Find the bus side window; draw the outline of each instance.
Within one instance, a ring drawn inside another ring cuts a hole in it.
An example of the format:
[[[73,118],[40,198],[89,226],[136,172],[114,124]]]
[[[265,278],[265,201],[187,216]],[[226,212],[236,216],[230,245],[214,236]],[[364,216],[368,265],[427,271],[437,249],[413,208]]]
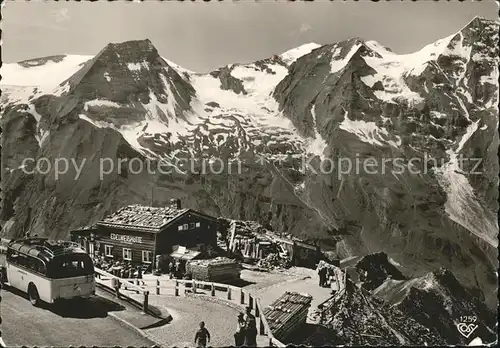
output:
[[[26,265],[30,270],[34,271],[35,269],[35,259],[33,257],[29,256],[28,255],[26,262],[27,260]]]
[[[11,262],[17,263],[18,261],[18,257],[19,255],[15,250],[9,249],[8,250],[6,259]]]
[[[20,252],[17,256],[17,264],[21,265],[19,266],[27,267],[28,265],[28,261],[27,257],[23,254],[20,254]]]
[[[46,275],[46,268],[45,264],[41,261],[39,259],[39,273]]]
[[[45,266],[43,262],[41,260],[37,259],[32,259],[32,263],[33,267],[32,269],[36,272],[41,274],[45,274]]]

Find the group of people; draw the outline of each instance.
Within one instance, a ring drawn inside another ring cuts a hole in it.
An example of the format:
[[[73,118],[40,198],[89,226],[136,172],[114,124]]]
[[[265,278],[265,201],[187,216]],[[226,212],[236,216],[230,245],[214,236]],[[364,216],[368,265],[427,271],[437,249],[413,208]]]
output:
[[[319,286],[322,287],[330,287],[333,282],[335,282],[335,273],[333,269],[328,267],[322,267],[318,269],[319,281]]]
[[[167,264],[164,269],[165,273],[169,274],[171,279],[172,278],[181,279],[185,277],[186,273],[186,265],[185,261],[181,261],[173,259],[168,263]]]
[[[247,306],[245,314],[239,313],[237,320],[237,327],[236,331],[234,335],[235,341],[235,346],[256,347],[258,342],[256,342],[258,330],[257,329],[256,320],[255,316],[251,313],[252,309],[250,306]]]
[[[245,314],[239,313],[237,320],[237,328],[234,334],[235,344],[236,347],[257,347],[257,334],[258,334],[255,316],[250,312],[252,312],[252,308],[248,306]],[[202,321],[195,335],[194,341],[197,347],[206,347],[210,340],[211,339],[210,334],[203,321]]]
[[[118,260],[114,262],[110,262],[102,256],[94,256],[94,263],[95,267],[102,269],[107,272],[112,274],[117,277],[126,279],[133,278],[142,279],[143,272],[143,268],[139,265],[140,266],[133,266],[130,262]]]

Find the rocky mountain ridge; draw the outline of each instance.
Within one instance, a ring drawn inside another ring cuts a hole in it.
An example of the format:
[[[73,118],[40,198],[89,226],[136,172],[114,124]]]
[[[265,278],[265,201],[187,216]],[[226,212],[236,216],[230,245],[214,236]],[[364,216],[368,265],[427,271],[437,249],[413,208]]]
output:
[[[419,277],[441,266],[448,268],[465,284],[479,288],[490,306],[496,306],[497,260],[498,124],[498,47],[493,44],[498,38],[498,23],[476,18],[458,32],[409,55],[397,55],[376,42],[354,39],[330,45],[311,44],[250,64],[233,64],[206,74],[193,73],[161,57],[149,40],[110,44],[95,56],[55,56],[2,65],[2,211],[2,234],[9,237],[20,236],[25,230],[60,238],[67,236],[71,228],[92,223],[128,203],[164,205],[171,198],[181,198],[184,205],[215,215],[235,219],[257,221],[274,230],[321,241],[325,248],[334,249],[340,257],[383,251],[405,267],[405,274]],[[71,159],[81,167],[70,166],[67,172],[56,179],[54,167],[44,174],[29,174],[23,168],[25,158],[47,158],[52,165],[59,158]],[[176,170],[170,173],[135,171],[130,164],[133,157],[155,164],[166,162]],[[212,163],[216,160],[238,165],[234,171],[201,173],[202,160]],[[375,173],[356,169],[346,170],[340,164],[369,160],[379,163]],[[477,169],[472,161],[459,165],[460,156],[482,159]],[[399,158],[408,169],[398,173],[395,162],[382,160]],[[178,159],[196,159],[194,169],[183,167]],[[102,159],[114,164],[103,176]]]
[[[473,337],[480,337],[482,342],[492,343],[496,341],[496,315],[461,285],[449,270],[443,269],[431,272],[420,278],[407,279],[392,266],[386,255],[381,253],[367,255],[353,264],[348,271],[345,293],[339,298],[325,302],[318,313],[320,327],[312,334],[307,343],[314,346],[327,345],[402,345],[435,346],[448,344],[468,345],[473,338],[462,336],[457,328],[462,317],[473,316],[477,326]],[[395,278],[388,276],[381,285],[375,289],[361,279],[382,279],[380,270],[384,268],[393,274],[397,273]],[[400,276],[404,279],[396,279]]]

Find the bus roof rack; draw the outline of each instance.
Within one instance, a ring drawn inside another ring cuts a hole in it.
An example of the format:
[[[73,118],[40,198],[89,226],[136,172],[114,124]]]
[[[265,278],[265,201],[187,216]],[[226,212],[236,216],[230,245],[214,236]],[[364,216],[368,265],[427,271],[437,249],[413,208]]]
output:
[[[36,236],[38,237],[26,237],[22,238],[14,239],[9,242],[9,244],[17,243],[30,244],[39,244],[44,242],[48,240],[48,238],[46,237],[40,237]]]
[[[13,240],[8,245],[12,247],[16,244],[19,245],[19,250],[23,247],[21,246],[30,247],[29,250],[24,251],[28,254],[30,250],[36,249],[35,250],[43,251],[52,257],[78,252],[76,253],[85,253],[85,250],[78,244],[70,241],[58,240],[50,240],[45,237],[31,237],[27,238],[24,238]]]

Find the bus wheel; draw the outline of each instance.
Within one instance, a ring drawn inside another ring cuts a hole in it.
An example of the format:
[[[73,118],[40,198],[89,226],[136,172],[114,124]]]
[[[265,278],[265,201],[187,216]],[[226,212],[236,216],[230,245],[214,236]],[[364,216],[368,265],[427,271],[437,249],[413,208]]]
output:
[[[40,303],[40,298],[36,287],[34,284],[30,284],[28,290],[28,296],[30,301],[33,306],[38,306]]]

